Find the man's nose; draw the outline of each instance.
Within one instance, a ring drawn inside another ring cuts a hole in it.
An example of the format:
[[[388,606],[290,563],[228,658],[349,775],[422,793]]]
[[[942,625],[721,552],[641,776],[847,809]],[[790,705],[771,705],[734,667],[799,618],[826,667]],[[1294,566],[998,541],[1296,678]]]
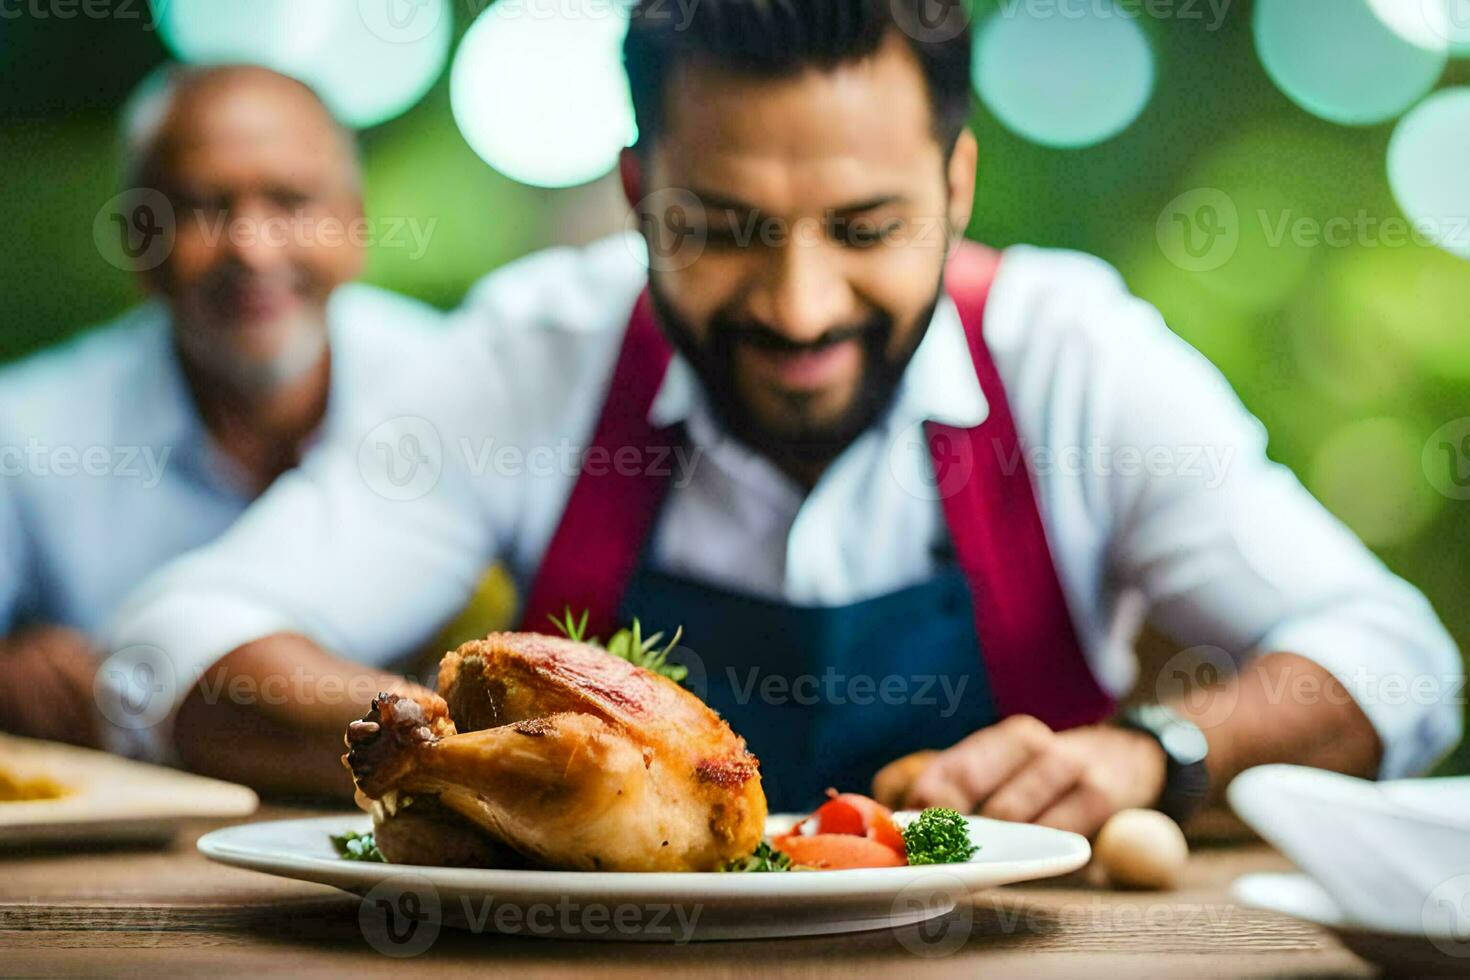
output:
[[[230,215],[229,234],[224,238],[223,246],[231,258],[243,267],[257,271],[264,271],[276,268],[288,261],[292,243],[293,227],[289,217],[261,203],[247,200],[237,204]]]
[[[768,325],[796,343],[809,343],[817,340],[833,328],[849,321],[854,304],[853,292],[844,273],[840,257],[831,254],[834,250],[823,245],[793,240],[781,248],[769,250],[759,281],[749,293],[751,318]]]

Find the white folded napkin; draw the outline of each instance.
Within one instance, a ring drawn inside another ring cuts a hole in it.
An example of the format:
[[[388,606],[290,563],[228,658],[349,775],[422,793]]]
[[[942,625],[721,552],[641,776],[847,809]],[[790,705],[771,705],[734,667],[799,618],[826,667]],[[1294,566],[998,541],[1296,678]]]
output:
[[[1470,946],[1470,778],[1427,779],[1377,783],[1306,767],[1275,765],[1251,769],[1236,779],[1226,794],[1236,813],[1321,885],[1351,925],[1378,932],[1445,937]]]

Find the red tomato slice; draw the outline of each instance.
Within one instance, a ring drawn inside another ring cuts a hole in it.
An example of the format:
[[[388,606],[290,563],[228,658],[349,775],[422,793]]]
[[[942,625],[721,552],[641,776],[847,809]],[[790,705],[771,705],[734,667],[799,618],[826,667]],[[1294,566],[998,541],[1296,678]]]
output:
[[[815,823],[816,834],[847,834],[866,837],[892,849],[902,856],[907,854],[901,832],[892,818],[892,813],[888,808],[865,796],[858,794],[839,794],[829,789],[829,799],[799,826]]]
[[[865,837],[839,833],[806,835],[792,833],[774,839],[775,846],[799,865],[828,870],[903,866],[907,863],[905,857],[891,848]]]
[[[863,811],[846,797],[841,795],[833,795],[830,799],[816,810],[804,823],[815,823],[816,833],[823,834],[846,834],[866,837],[868,826]]]

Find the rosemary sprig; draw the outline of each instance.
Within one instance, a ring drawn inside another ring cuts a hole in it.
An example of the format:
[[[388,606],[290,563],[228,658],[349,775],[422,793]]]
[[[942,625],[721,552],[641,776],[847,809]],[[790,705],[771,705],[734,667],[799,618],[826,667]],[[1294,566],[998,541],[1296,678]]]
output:
[[[688,677],[688,667],[668,662],[668,657],[677,647],[682,636],[682,627],[675,632],[672,638],[666,645],[660,646],[664,636],[662,631],[644,639],[640,621],[635,618],[631,628],[619,630],[605,644],[594,638],[589,639],[586,635],[590,612],[585,609],[579,621],[567,606],[563,619],[548,617],[557,630],[571,640],[601,647],[608,652],[637,666],[681,684]]]
[[[569,606],[565,610],[564,619],[560,620],[553,615],[547,616],[553,625],[566,637],[575,642],[587,642],[585,638],[591,610],[584,610],[580,621],[575,620]],[[596,645],[595,639],[592,644]]]

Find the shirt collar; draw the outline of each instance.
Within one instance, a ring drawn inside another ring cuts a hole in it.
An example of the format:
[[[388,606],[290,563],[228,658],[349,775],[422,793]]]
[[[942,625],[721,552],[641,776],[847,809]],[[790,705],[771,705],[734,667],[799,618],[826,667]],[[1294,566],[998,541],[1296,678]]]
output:
[[[142,325],[145,354],[139,361],[145,379],[137,387],[140,399],[136,417],[148,444],[168,448],[176,462],[208,486],[239,496],[247,496],[247,480],[235,462],[218,449],[200,416],[174,341],[172,318],[166,304],[154,298],[136,311]],[[334,356],[327,413],[321,428],[329,426],[341,402],[342,362],[357,354],[354,331],[342,328],[335,302],[328,306],[328,333]],[[309,450],[321,440],[320,428],[305,440],[303,451]]]
[[[988,415],[988,403],[978,380],[964,327],[952,301],[945,295],[937,307],[928,329],[901,380],[885,424],[900,429],[917,423],[930,421],[961,428],[972,428],[982,423]],[[649,422],[659,429],[685,422],[705,403],[696,373],[686,359],[675,353],[648,414]]]

